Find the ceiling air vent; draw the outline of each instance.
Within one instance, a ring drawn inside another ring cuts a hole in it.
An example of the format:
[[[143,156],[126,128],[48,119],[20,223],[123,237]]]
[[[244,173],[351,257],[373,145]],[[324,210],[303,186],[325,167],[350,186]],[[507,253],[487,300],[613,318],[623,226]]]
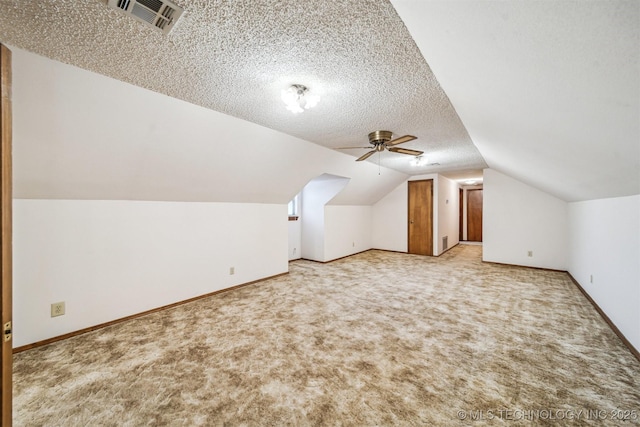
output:
[[[166,34],[170,32],[174,25],[182,14],[183,9],[166,0],[108,0],[108,5],[125,13],[132,16],[140,21],[149,25],[161,31]]]

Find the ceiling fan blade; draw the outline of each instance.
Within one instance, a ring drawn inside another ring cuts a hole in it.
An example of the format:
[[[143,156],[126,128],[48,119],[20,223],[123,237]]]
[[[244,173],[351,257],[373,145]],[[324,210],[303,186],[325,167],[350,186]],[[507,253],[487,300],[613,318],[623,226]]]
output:
[[[416,137],[411,135],[406,135],[401,137],[400,137],[390,141],[385,144],[388,147],[397,145],[416,139]]]
[[[351,149],[371,149],[372,147],[373,146],[369,146],[365,147],[335,147],[334,149],[338,150]]]
[[[414,150],[403,148],[402,148],[393,147],[388,149],[389,151],[404,154],[416,156],[422,155],[423,151]]]
[[[375,153],[377,152],[377,150],[373,150],[369,152],[368,152],[357,159],[355,160],[357,161],[361,161],[365,160]]]

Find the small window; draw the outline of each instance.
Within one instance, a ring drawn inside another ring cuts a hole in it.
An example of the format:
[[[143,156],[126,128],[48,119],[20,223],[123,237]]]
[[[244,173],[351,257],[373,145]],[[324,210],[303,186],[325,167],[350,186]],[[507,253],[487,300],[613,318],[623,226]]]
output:
[[[299,202],[298,204],[299,198],[297,194],[288,204],[288,214],[289,220],[297,220],[299,216]]]

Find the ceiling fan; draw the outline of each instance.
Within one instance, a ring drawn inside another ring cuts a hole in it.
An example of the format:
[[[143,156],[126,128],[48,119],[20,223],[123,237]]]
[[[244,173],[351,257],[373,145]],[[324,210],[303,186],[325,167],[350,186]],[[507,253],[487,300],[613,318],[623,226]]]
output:
[[[422,151],[407,149],[394,146],[416,139],[416,137],[411,135],[407,135],[391,140],[393,132],[381,130],[372,132],[368,136],[369,142],[371,145],[367,147],[341,147],[336,149],[356,149],[365,148],[367,149],[374,148],[360,157],[355,161],[361,161],[365,160],[375,153],[384,151],[385,149],[391,152],[395,152],[415,156],[423,155]]]

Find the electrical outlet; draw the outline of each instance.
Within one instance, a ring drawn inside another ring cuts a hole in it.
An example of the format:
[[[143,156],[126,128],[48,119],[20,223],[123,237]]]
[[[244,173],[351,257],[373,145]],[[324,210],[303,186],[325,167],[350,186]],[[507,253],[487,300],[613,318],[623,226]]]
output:
[[[533,251],[530,250],[527,252],[528,256],[529,257],[533,257]]]
[[[235,269],[234,267],[230,267],[229,272],[230,275],[234,275],[235,273]]]
[[[352,242],[352,247],[355,247],[355,242]]]
[[[51,317],[55,317],[60,316],[65,314],[65,302],[57,302],[59,303],[55,303],[51,304]]]
[[[593,275],[590,275],[590,283],[593,283]]]

